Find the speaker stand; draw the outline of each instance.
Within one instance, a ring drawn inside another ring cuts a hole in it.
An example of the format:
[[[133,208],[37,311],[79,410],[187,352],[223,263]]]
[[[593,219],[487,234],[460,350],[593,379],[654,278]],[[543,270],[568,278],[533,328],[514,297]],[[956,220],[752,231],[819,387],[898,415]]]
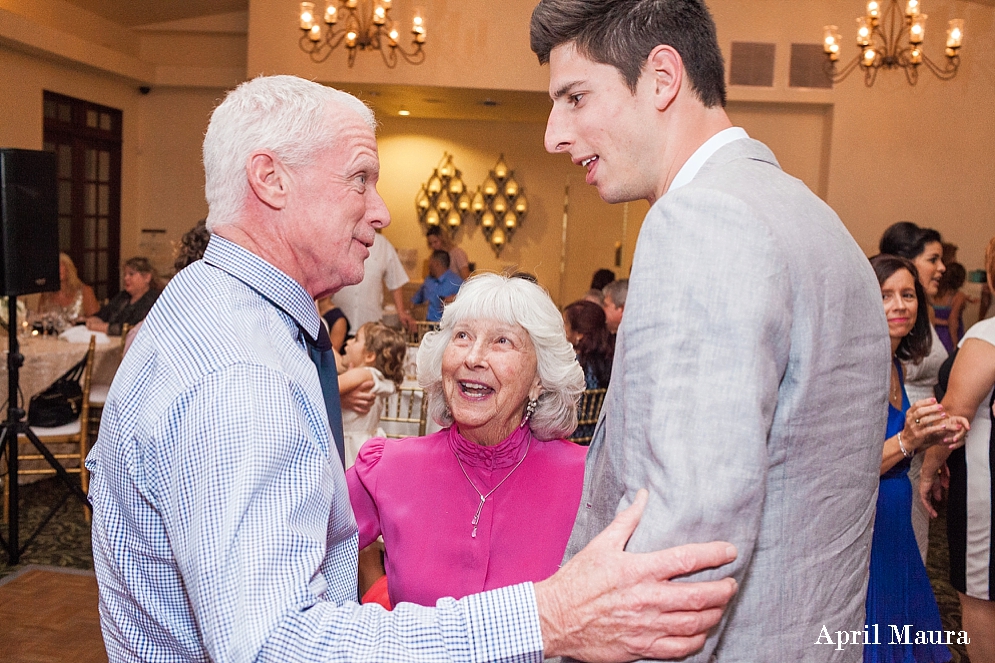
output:
[[[18,407],[19,371],[24,359],[19,350],[16,296],[8,296],[8,389],[7,420],[0,425],[0,453],[6,447],[8,470],[6,479],[8,483],[8,535],[5,541],[1,536],[0,541],[6,549],[9,565],[19,564],[20,556],[68,499],[68,495],[63,497],[21,546],[19,540],[18,440],[20,435],[25,436],[36,448],[55,471],[57,476],[86,507],[91,507],[79,483],[74,481],[59,462],[39,439],[24,419],[25,411]]]

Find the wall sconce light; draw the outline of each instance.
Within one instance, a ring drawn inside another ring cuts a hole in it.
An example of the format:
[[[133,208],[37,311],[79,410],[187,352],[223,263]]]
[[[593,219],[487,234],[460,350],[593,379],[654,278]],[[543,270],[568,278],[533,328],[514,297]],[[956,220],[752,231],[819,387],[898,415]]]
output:
[[[496,255],[499,256],[505,245],[510,242],[513,235],[524,220],[528,210],[528,202],[523,187],[519,184],[505,162],[502,154],[494,168],[489,172],[487,177],[477,189],[470,202],[470,209],[476,217],[477,222]]]
[[[450,238],[454,237],[464,220],[464,216],[471,213],[473,202],[462,179],[462,173],[453,164],[453,156],[445,152],[439,164],[427,182],[422,184],[415,200],[419,221],[426,227],[437,226],[445,229]]]

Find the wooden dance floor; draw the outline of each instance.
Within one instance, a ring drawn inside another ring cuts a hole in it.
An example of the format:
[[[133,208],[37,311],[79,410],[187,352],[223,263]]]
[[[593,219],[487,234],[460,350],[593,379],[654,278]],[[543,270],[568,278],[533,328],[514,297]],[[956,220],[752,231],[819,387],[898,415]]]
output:
[[[46,566],[28,566],[0,581],[0,659],[5,663],[102,663],[107,661],[99,624],[97,583],[93,572]]]

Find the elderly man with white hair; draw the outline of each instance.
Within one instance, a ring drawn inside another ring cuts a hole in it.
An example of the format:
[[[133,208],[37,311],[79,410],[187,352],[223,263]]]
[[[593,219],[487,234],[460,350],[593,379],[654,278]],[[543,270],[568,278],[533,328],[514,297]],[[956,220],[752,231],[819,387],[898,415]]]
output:
[[[666,579],[733,560],[736,551],[726,543],[701,544],[642,556],[622,551],[646,501],[644,495],[583,552],[547,581],[512,586],[457,599],[441,598],[433,608],[401,603],[393,612],[356,602],[357,529],[333,432],[338,412],[315,365],[326,351],[314,300],[360,280],[376,229],[389,224],[388,210],[376,190],[379,164],[372,112],[349,95],[292,76],[261,77],[237,87],[214,112],[203,144],[211,238],[203,259],[178,273],[163,293],[121,366],[109,393],[99,438],[86,463],[92,474],[93,546],[105,643],[110,661],[537,661],[545,654],[604,660],[683,655],[700,646],[734,591],[735,582],[673,583]]]

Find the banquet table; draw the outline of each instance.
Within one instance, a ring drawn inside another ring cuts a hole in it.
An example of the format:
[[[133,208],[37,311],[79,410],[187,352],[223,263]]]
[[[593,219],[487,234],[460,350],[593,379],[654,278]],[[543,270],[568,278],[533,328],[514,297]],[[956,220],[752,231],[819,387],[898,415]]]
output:
[[[19,381],[22,407],[26,410],[31,397],[42,391],[86,355],[88,347],[87,343],[72,343],[53,336],[28,336],[19,338],[20,351],[25,359],[19,373]],[[95,348],[94,365],[90,384],[110,384],[122,357],[122,346],[118,339],[112,338],[110,344],[97,344]],[[3,360],[0,369],[0,404],[6,405],[8,394],[7,337],[3,336],[0,346],[3,352]],[[6,410],[1,416],[6,419]]]
[[[23,336],[18,339],[20,351],[25,358],[19,373],[20,401],[23,408],[27,412],[31,397],[40,392],[82,359],[88,350],[88,343],[75,343],[52,336],[41,335],[37,336]],[[94,364],[91,376],[91,385],[110,384],[122,358],[123,347],[119,339],[111,338],[109,343],[99,343],[95,345]],[[0,345],[3,352],[3,360],[0,369],[0,405],[6,405],[8,393],[8,339],[4,335]],[[21,471],[48,468],[47,462],[40,460],[22,461]],[[74,444],[48,444],[48,449],[54,453],[73,453]],[[18,484],[26,484],[46,477],[38,474],[19,474]],[[21,454],[36,452],[23,437],[19,445]],[[62,465],[67,468],[79,466],[75,460],[62,460]],[[0,416],[6,421],[7,413],[5,407]],[[91,442],[96,432],[94,429]]]

